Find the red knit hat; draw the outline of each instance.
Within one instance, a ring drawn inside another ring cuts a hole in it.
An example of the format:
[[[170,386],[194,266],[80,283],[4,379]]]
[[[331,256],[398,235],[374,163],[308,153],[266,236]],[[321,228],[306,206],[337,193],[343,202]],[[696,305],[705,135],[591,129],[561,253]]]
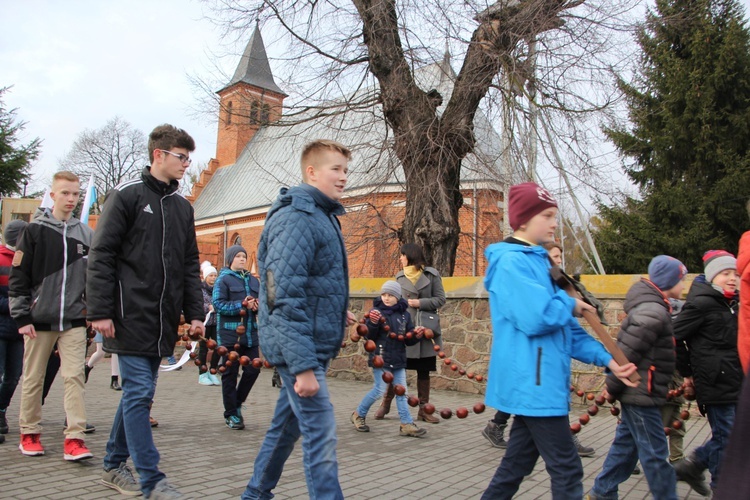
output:
[[[558,207],[557,202],[547,190],[532,182],[528,182],[512,186],[509,191],[508,210],[510,227],[516,231],[521,225],[527,222],[533,217],[544,210],[551,207]]]

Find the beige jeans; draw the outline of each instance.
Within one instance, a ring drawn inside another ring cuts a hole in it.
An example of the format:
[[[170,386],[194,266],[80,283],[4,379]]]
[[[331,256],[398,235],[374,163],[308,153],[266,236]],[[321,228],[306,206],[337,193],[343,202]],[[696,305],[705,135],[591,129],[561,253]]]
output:
[[[64,382],[64,407],[67,418],[67,426],[64,432],[67,439],[83,439],[86,422],[86,415],[84,399],[84,371],[86,351],[86,330],[83,326],[59,332],[51,331],[38,331],[35,340],[25,336],[24,369],[21,396],[19,424],[21,434],[40,434],[43,430],[41,425],[42,413],[42,393],[46,367],[56,341],[61,363],[60,372]]]

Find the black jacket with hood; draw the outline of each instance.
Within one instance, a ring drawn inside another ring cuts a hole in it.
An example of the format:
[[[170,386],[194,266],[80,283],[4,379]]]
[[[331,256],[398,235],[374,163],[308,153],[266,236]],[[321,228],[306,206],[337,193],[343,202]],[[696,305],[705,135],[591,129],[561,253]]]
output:
[[[733,404],[738,402],[743,376],[737,345],[738,319],[738,302],[736,297],[727,298],[710,284],[701,275],[694,281],[688,294],[686,303],[674,322],[674,333],[677,343],[677,367],[683,377],[693,376],[697,401],[702,406],[709,404]]]
[[[193,210],[189,202],[177,193],[178,181],[167,184],[154,178],[146,166],[140,178],[122,183],[109,193],[97,226],[90,254],[87,288],[89,320],[113,319],[115,328],[115,338],[104,338],[104,351],[121,354],[160,357],[171,355],[175,346],[181,311],[188,322],[204,319],[198,255]]]
[[[617,339],[617,345],[622,349],[628,360],[636,365],[641,378],[639,385],[633,388],[628,387],[611,373],[607,376],[606,383],[608,391],[623,403],[639,406],[660,406],[666,403],[666,395],[675,367],[675,348],[670,303],[661,291],[650,281],[642,279],[631,287],[626,296],[624,307],[627,316],[622,323]]]

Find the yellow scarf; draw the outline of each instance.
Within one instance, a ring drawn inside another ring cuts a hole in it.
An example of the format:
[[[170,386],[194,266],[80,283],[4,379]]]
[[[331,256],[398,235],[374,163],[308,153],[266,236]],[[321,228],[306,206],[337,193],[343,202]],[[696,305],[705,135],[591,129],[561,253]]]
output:
[[[406,277],[411,281],[414,286],[416,283],[422,274],[424,269],[420,268],[416,268],[414,265],[404,266],[403,270]]]

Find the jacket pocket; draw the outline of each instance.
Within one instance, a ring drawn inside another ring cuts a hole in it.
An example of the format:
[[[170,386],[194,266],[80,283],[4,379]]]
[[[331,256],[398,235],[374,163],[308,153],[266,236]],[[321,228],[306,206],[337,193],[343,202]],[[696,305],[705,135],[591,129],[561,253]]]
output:
[[[540,345],[537,350],[536,374],[536,385],[539,386],[541,385],[541,375],[542,359],[542,355],[543,349]]]

